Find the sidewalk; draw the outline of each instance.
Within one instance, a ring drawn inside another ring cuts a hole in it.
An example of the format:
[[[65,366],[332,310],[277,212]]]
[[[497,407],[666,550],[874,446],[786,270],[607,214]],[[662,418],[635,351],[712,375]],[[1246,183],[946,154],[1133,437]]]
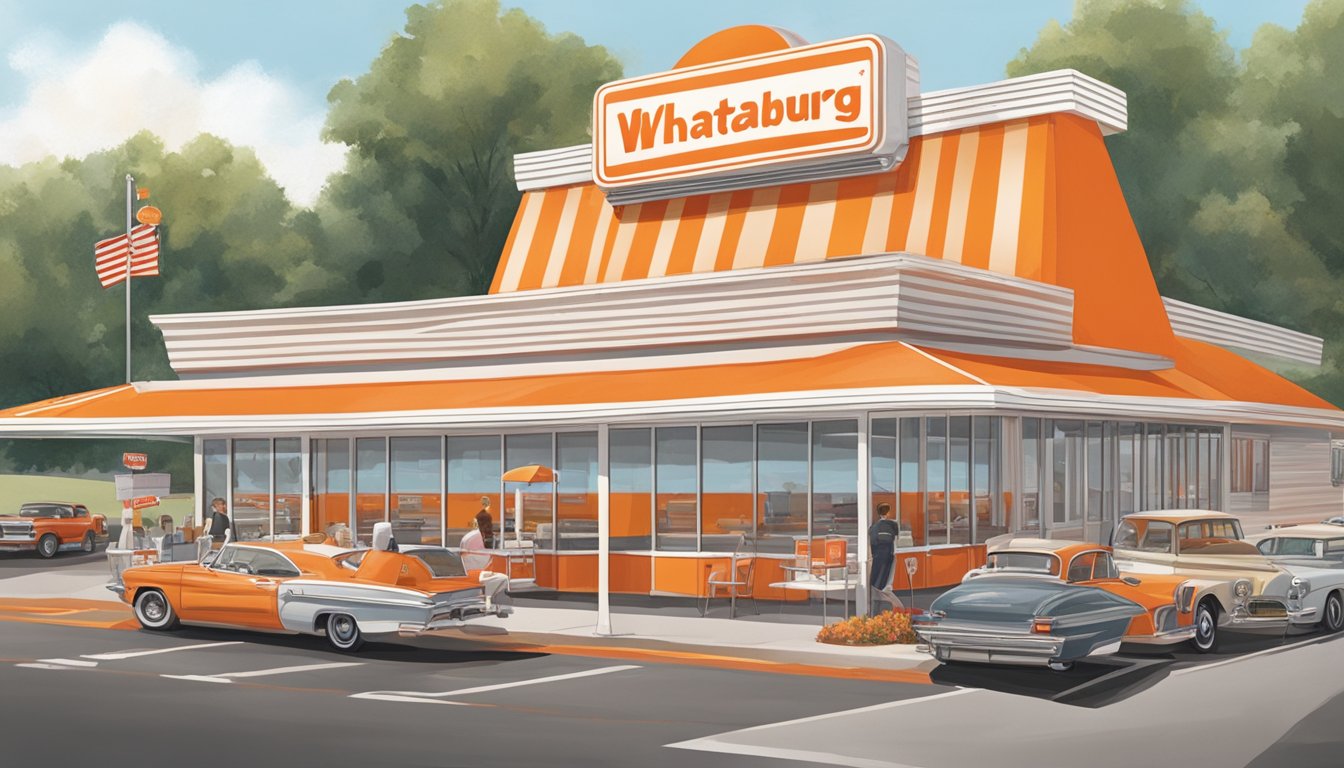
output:
[[[597,615],[595,608],[537,606],[538,601],[521,594],[511,617],[479,620],[462,629],[440,631],[425,639],[435,645],[485,644],[512,650],[646,658],[787,671],[828,670],[848,676],[865,676],[864,670],[886,673],[878,676],[893,679],[920,678],[936,663],[909,645],[852,647],[823,644],[814,641],[821,622],[770,621],[769,613],[749,620],[624,611],[611,614],[611,635],[595,634]],[[96,609],[100,617],[131,616],[129,608],[103,587],[110,580],[106,568],[79,567],[0,578],[0,621],[28,612],[31,620],[86,626],[74,616],[64,622],[56,609],[79,605],[84,613]]]

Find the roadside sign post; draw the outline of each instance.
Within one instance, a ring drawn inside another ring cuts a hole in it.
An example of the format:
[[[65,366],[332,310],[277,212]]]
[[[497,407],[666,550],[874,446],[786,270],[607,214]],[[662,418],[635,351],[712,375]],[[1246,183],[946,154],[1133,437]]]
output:
[[[910,606],[913,611],[915,604],[913,582],[913,578],[917,572],[918,568],[918,559],[912,556],[906,557],[904,561],[908,576],[908,580],[910,591]]]

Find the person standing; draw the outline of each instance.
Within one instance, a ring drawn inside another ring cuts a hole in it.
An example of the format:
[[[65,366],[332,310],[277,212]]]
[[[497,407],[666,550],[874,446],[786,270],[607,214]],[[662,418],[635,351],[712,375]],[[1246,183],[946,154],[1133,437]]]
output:
[[[224,498],[215,497],[211,502],[211,512],[206,532],[212,537],[215,544],[223,542],[224,536],[230,528],[230,522]]]
[[[871,562],[869,588],[874,589],[895,608],[904,608],[903,604],[890,588],[895,556],[895,546],[900,530],[892,505],[883,501],[877,508],[879,519],[871,525],[868,532]]]

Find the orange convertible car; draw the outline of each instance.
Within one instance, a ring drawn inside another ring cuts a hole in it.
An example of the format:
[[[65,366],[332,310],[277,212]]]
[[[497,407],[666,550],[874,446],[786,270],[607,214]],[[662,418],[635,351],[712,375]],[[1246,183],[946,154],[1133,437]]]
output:
[[[504,576],[487,572],[468,574],[455,554],[445,548],[416,546],[399,552],[385,549],[344,550],[324,545],[307,545],[297,542],[228,543],[198,563],[167,563],[124,569],[120,581],[108,586],[132,605],[136,618],[145,629],[166,630],[183,623],[325,636],[337,650],[356,651],[368,636],[414,636],[430,630],[457,626],[485,616],[507,616],[512,609],[493,600],[506,581]]]

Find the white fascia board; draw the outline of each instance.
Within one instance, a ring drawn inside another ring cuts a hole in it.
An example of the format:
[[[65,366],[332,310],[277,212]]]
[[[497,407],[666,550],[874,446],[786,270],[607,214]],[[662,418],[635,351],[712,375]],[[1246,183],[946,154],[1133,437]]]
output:
[[[1174,332],[1179,336],[1223,347],[1235,352],[1262,356],[1273,360],[1313,366],[1321,366],[1323,354],[1323,339],[1301,332],[1164,297],[1163,301]]]
[[[613,359],[641,355],[654,348],[676,353],[693,346],[808,338],[813,344],[853,334],[931,335],[1005,347],[1068,348],[1072,345],[1072,292],[1067,289],[912,254],[885,254],[805,264],[642,279],[607,285],[577,286],[514,293],[394,304],[151,317],[161,330],[172,367],[181,376],[242,372],[261,373],[323,369],[386,370],[397,366],[470,365],[562,357]]]
[[[1344,435],[1344,411],[1233,401],[1212,401],[1187,398],[1118,397],[1063,390],[994,387],[970,384],[790,392],[675,400],[501,408],[451,409],[395,412],[211,417],[198,416],[108,419],[30,418],[0,419],[0,438],[48,437],[278,435],[341,432],[392,434],[464,430],[493,430],[613,424],[770,419],[907,410],[973,410],[987,413],[1086,416],[1101,419],[1174,420],[1220,424],[1269,425],[1314,428]]]
[[[988,84],[916,94],[909,97],[909,136],[921,136],[1055,113],[1074,114],[1096,122],[1105,136],[1127,130],[1127,97],[1123,91],[1072,69],[1065,69],[1014,78]],[[593,183],[591,143],[514,155],[514,174],[518,189],[523,192],[576,184]]]

